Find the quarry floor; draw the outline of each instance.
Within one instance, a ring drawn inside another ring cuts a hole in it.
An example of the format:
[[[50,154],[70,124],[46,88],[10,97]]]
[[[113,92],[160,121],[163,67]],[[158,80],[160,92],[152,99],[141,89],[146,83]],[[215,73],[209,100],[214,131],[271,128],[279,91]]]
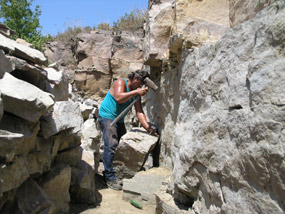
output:
[[[107,187],[103,179],[101,167],[100,165],[99,170],[99,174],[95,175],[95,184],[98,191],[98,195],[97,196],[98,200],[96,205],[92,207],[87,205],[81,204],[71,204],[70,209],[70,214],[155,214],[155,205],[143,205],[143,209],[139,209],[130,204],[130,202],[123,200],[123,190],[119,191],[113,190]]]

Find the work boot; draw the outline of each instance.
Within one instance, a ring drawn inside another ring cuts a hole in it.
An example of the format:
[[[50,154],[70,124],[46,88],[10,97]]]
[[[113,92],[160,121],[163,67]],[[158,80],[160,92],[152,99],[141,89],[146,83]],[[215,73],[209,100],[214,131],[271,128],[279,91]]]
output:
[[[120,184],[117,180],[109,180],[106,182],[108,187],[115,190],[122,190],[122,186]]]

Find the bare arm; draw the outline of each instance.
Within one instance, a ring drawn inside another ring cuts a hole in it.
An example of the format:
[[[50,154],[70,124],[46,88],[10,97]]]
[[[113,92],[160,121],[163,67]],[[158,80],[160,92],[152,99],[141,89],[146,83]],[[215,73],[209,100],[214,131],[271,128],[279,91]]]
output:
[[[139,121],[142,125],[148,132],[157,136],[156,130],[152,129],[148,123],[145,115],[142,108],[141,101],[141,97],[135,104],[136,114],[139,120]]]
[[[128,92],[126,92],[126,85],[124,79],[120,79],[116,81],[115,81],[113,85],[110,90],[111,95],[115,98],[116,102],[120,104],[126,102],[132,98],[136,96],[142,96],[146,94],[148,90],[148,87],[144,88],[139,88],[135,90],[132,90]]]

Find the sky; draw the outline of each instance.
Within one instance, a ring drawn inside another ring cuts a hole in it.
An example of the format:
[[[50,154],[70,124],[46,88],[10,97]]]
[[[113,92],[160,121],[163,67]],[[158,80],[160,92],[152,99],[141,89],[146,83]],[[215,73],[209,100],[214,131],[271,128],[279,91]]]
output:
[[[40,17],[40,24],[42,27],[42,34],[45,35],[50,34],[54,36],[58,33],[64,32],[68,27],[80,26],[81,27],[89,26],[92,27],[102,23],[108,22],[111,26],[113,22],[118,20],[120,16],[124,16],[126,12],[127,14],[134,9],[147,9],[148,0],[34,0],[33,6],[38,5],[40,6],[42,13]]]

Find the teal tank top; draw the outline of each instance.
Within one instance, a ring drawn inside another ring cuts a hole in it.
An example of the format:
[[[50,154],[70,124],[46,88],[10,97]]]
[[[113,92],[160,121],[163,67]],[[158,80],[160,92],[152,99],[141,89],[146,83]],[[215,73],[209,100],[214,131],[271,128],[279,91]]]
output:
[[[99,116],[102,116],[100,117],[105,118],[113,120],[125,109],[131,104],[134,99],[135,101],[135,97],[131,99],[124,103],[119,104],[116,102],[114,97],[110,94],[110,89],[101,104],[99,111]],[[124,119],[128,112],[127,111],[118,122],[124,122]],[[126,78],[124,78],[126,84],[127,92],[129,92],[129,89]]]

